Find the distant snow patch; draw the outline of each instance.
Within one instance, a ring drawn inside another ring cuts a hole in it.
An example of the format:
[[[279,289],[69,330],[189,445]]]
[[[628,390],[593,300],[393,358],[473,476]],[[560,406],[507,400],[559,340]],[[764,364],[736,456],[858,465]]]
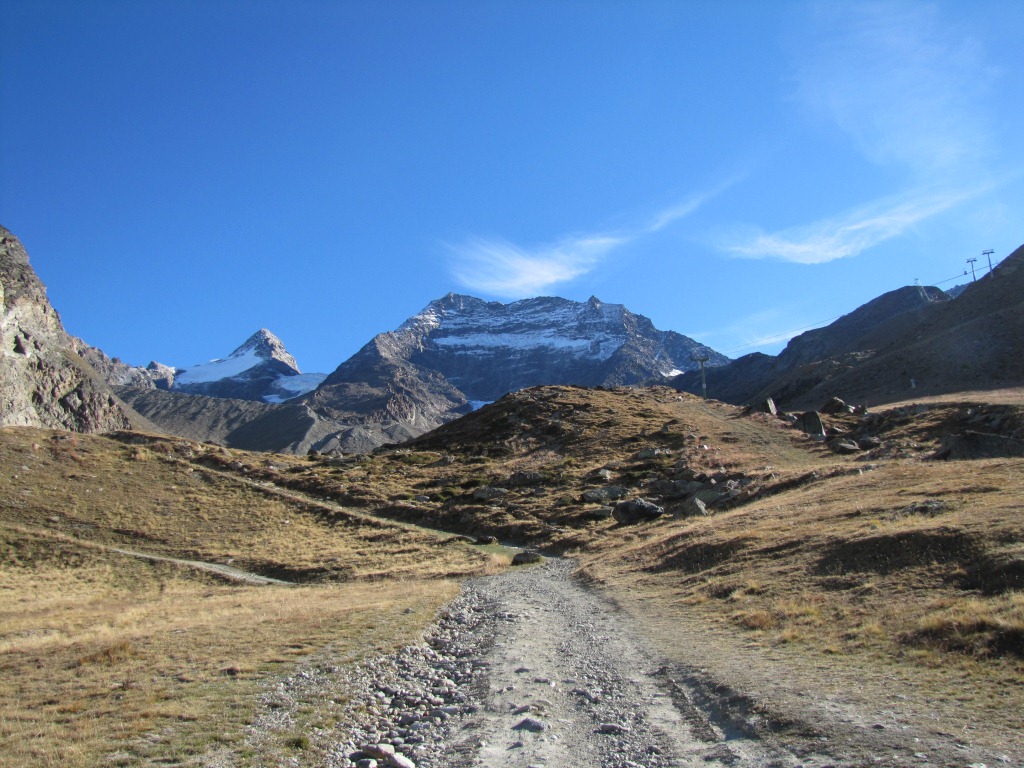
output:
[[[208,363],[199,365],[186,369],[178,374],[175,379],[175,384],[191,384],[212,382],[236,376],[263,362],[257,355],[255,351],[251,350],[240,356],[213,360]]]
[[[263,400],[268,403],[281,403],[314,390],[328,375],[321,373],[308,373],[289,376],[282,375],[274,384],[272,388],[272,393],[264,396]]]

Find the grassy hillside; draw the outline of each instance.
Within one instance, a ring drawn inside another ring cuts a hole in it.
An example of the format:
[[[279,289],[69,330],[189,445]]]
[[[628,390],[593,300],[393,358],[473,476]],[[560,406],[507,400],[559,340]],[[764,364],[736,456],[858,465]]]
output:
[[[889,653],[956,654],[957,658],[1016,660],[1023,656],[1020,589],[1024,584],[1024,540],[1018,506],[1024,495],[1024,459],[1010,456],[940,460],[932,458],[953,434],[986,433],[1010,446],[1024,446],[1024,406],[942,401],[867,414],[824,417],[832,434],[871,440],[870,449],[843,456],[781,420],[662,388],[603,390],[549,386],[519,393],[405,445],[362,458],[297,466],[274,481],[335,498],[350,507],[400,519],[422,521],[449,530],[485,534],[581,556],[585,570],[611,582],[626,579],[660,593],[667,588],[676,603],[720,616],[737,630],[759,632],[785,643],[802,641],[846,652],[869,647]],[[654,498],[669,513],[653,523],[618,525],[593,492],[617,487],[624,497]],[[662,498],[687,478],[707,478],[696,495],[708,502],[707,516],[686,517],[686,497]]]
[[[958,723],[983,719],[989,728],[1019,728],[1024,661],[1024,535],[1019,507],[1024,494],[1024,459],[1010,455],[1024,445],[1024,408],[1019,390],[900,405],[876,413],[824,417],[832,436],[872,439],[867,450],[844,456],[779,419],[663,389],[613,390],[550,387],[520,392],[406,445],[355,460],[326,462],[292,474],[289,481],[378,514],[517,541],[579,556],[583,575],[611,590],[659,636],[666,651],[693,663],[695,646],[732,650],[704,662],[733,670],[746,653],[784,665],[793,685],[810,684],[797,671],[830,669],[829,675],[880,697],[889,696],[888,679],[901,679],[931,701],[935,711]],[[654,522],[622,526],[609,517],[609,506],[586,500],[616,485],[627,497],[654,498],[668,513]],[[708,501],[707,516],[686,517],[686,498],[662,499],[675,480],[707,478],[697,496]],[[932,458],[949,444],[962,446],[947,460]],[[996,442],[995,454],[986,458],[985,440]]]
[[[312,500],[289,498],[244,477],[208,469],[200,463],[211,452],[230,467],[240,456],[267,469],[290,459],[247,456],[189,442],[125,434],[120,439],[18,428],[0,429],[0,673],[0,696],[6,702],[0,724],[0,762],[11,765],[92,766],[107,760],[130,765],[150,756],[173,762],[239,740],[263,676],[284,672],[299,659],[329,650],[332,658],[355,660],[368,652],[410,641],[458,587],[452,579],[497,567],[494,557],[434,532],[349,514]],[[185,566],[121,554],[114,549],[211,562],[299,582],[297,586],[256,586]]]
[[[333,645],[347,658],[410,638],[455,589],[453,579],[501,567],[503,559],[430,530],[482,535],[578,556],[583,577],[603,585],[646,624],[668,655],[736,680],[747,667],[771,665],[779,688],[772,700],[813,695],[824,684],[882,702],[897,684],[929,705],[920,715],[942,728],[983,727],[996,734],[1020,730],[1024,673],[1024,542],[1019,501],[1024,497],[1024,402],[1018,390],[901,404],[864,415],[825,416],[829,441],[810,439],[784,420],[660,388],[612,390],[548,386],[516,393],[410,443],[358,457],[280,457],[128,433],[105,438],[16,429],[0,431],[3,558],[0,567],[0,694],[19,704],[0,726],[15,763],[88,765],[100,754],[190,754],[236,740],[260,676]],[[234,566],[301,584],[293,587],[239,585],[197,570],[117,554],[112,547]],[[667,513],[655,521],[622,526],[609,515],[618,498],[653,498]],[[836,439],[860,440],[866,450],[839,453]],[[707,514],[693,516],[692,497],[705,501]]]

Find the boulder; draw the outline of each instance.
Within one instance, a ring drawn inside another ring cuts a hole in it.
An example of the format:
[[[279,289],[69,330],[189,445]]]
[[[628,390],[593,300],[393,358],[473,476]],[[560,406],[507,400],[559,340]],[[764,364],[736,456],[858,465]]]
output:
[[[476,538],[475,543],[478,545],[489,545],[496,544],[497,540],[495,536],[489,535],[484,535]]]
[[[841,399],[837,397],[833,397],[821,407],[819,412],[829,414],[835,414],[848,412],[846,403]]]
[[[510,487],[515,487],[532,486],[542,484],[544,479],[542,474],[538,472],[522,471],[516,471],[508,478],[507,483]]]
[[[694,497],[687,500],[678,511],[679,517],[694,517],[707,516],[708,514],[705,503],[698,498]]]
[[[620,499],[627,494],[627,489],[621,486],[615,485],[610,485],[600,488],[590,489],[584,492],[582,497],[585,502],[597,504],[603,504],[615,500]]]
[[[659,496],[665,499],[673,499],[682,498],[703,489],[704,484],[700,482],[692,480],[680,480],[656,479],[645,484],[645,488],[648,493]]]
[[[475,490],[472,495],[475,500],[486,501],[491,501],[502,498],[509,493],[507,489],[490,486],[483,486]]]
[[[777,407],[772,398],[767,398],[751,408],[752,412],[766,413],[772,416],[777,416],[778,414]]]
[[[655,519],[663,515],[666,511],[661,507],[645,499],[638,498],[622,501],[616,504],[613,510],[613,518],[621,524],[627,525]]]
[[[857,443],[847,439],[840,438],[829,441],[828,445],[831,450],[836,453],[845,455],[857,453],[861,450]]]
[[[512,566],[538,563],[542,561],[543,557],[537,552],[529,550],[524,550],[516,553],[513,557],[511,562]]]
[[[880,438],[873,436],[866,437],[858,438],[857,443],[858,447],[862,450],[871,450],[880,447],[883,441]]]
[[[825,427],[818,412],[811,411],[799,414],[797,418],[796,425],[801,431],[810,436],[820,438],[825,438]]]

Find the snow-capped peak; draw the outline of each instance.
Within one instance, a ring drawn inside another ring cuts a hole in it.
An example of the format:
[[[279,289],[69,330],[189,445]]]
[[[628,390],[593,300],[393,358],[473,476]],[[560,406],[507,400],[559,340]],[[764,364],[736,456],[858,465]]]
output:
[[[292,375],[300,373],[298,366],[294,358],[288,353],[280,339],[267,329],[261,329],[249,338],[226,358],[218,359],[186,369],[175,377],[174,388],[184,389],[191,385],[204,384],[236,377],[263,363],[277,361],[293,371]]]
[[[291,367],[298,373],[300,372],[296,361],[293,356],[289,353],[279,338],[266,328],[259,330],[229,355],[229,359],[244,356],[249,352],[253,352],[261,360],[277,360]]]

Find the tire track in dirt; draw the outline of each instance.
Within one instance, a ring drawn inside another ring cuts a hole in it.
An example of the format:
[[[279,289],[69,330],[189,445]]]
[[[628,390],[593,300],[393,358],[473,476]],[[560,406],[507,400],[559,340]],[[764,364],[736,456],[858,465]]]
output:
[[[806,762],[746,736],[721,731],[672,684],[624,613],[608,600],[571,579],[572,561],[551,560],[541,567],[512,571],[498,576],[475,580],[466,588],[480,593],[494,608],[501,623],[485,658],[487,673],[477,685],[478,711],[454,735],[450,754],[459,756],[452,768],[598,768],[750,765],[795,766]]]

